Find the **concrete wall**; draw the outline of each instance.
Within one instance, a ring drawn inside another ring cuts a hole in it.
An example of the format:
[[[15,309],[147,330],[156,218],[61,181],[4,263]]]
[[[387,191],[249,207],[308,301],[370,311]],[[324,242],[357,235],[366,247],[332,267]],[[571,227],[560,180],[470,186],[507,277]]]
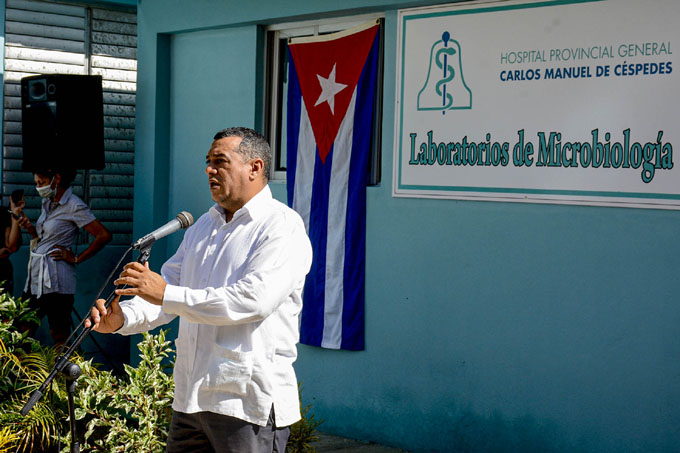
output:
[[[680,258],[680,246],[674,238],[680,215],[671,211],[485,202],[403,199],[391,197],[392,177],[397,8],[428,3],[369,0],[279,2],[268,0],[252,3],[211,0],[193,4],[177,0],[145,0],[139,4],[139,47],[135,198],[135,238],[153,229],[184,209],[200,216],[211,204],[204,171],[204,157],[215,131],[230,125],[259,126],[261,24],[376,11],[385,12],[385,61],[382,184],[368,189],[366,305],[366,351],[358,352],[331,351],[300,345],[296,370],[304,388],[303,397],[327,432],[424,451],[676,451],[680,448],[680,337],[678,333],[680,280],[676,276]],[[152,266],[157,268],[182,239],[178,233],[153,247]],[[272,182],[275,195],[285,201],[285,185]]]

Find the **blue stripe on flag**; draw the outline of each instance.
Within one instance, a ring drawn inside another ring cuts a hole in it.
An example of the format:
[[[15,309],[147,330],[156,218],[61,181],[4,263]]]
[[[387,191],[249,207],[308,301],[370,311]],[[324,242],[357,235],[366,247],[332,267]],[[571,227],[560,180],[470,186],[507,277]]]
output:
[[[288,106],[287,139],[287,195],[288,205],[292,207],[294,195],[298,143],[302,100],[300,87],[293,59],[289,49],[288,50],[289,69],[288,82],[288,96],[287,100]]]
[[[371,145],[371,139],[377,60],[379,49],[379,34],[375,39],[358,83],[357,90],[352,149],[353,149],[349,176],[345,247],[344,292],[341,348],[347,350],[364,350],[364,310],[365,288],[366,197],[367,171]]]

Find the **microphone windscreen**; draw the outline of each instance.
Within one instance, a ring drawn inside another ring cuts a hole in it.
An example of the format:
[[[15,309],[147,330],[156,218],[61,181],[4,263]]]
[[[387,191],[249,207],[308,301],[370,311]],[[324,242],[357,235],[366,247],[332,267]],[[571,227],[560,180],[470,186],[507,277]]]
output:
[[[181,211],[176,217],[177,219],[180,223],[182,229],[185,229],[192,225],[194,222],[193,216],[188,212],[186,211]]]

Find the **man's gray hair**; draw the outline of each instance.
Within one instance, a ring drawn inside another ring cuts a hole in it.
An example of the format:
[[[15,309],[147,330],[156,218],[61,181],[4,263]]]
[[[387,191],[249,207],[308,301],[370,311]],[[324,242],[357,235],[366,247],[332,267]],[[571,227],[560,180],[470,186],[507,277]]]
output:
[[[254,130],[244,127],[232,127],[220,131],[214,135],[213,141],[229,137],[240,137],[242,140],[236,151],[246,160],[257,158],[263,160],[263,174],[266,182],[269,178],[271,163],[271,149],[266,139],[261,134]]]

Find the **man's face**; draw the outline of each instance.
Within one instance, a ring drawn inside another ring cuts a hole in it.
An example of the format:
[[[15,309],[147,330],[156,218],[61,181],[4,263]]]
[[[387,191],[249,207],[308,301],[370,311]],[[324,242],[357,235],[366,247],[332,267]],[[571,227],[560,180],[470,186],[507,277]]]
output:
[[[251,166],[249,162],[244,162],[243,156],[236,151],[242,139],[238,137],[227,137],[214,141],[206,157],[206,173],[209,179],[209,183],[212,199],[229,213],[232,214],[248,201],[249,184],[251,173]]]

